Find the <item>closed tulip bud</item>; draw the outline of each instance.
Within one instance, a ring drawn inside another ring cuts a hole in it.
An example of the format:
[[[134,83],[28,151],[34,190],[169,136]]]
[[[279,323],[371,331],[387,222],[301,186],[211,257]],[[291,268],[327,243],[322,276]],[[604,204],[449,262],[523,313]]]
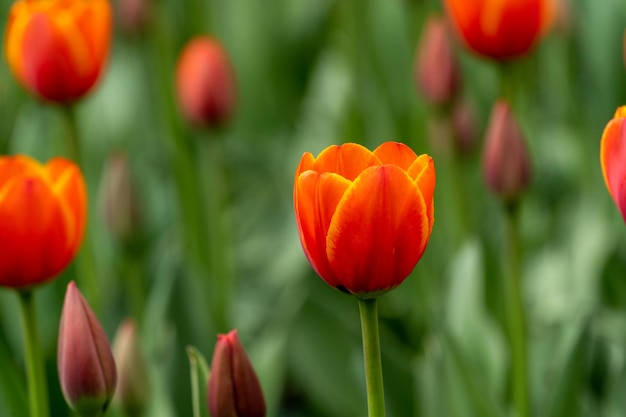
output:
[[[151,0],[116,0],[116,13],[117,21],[123,30],[128,33],[131,34],[142,31],[147,23],[149,16]]]
[[[459,90],[460,79],[457,59],[451,46],[445,21],[441,16],[431,16],[426,23],[418,47],[414,69],[416,84],[418,89],[427,101],[435,105],[439,105],[451,102]]]
[[[534,45],[541,35],[545,25],[544,21],[546,12],[545,0],[444,0],[446,10],[457,32],[470,49],[481,55],[498,60],[506,60],[518,57],[528,52]]]
[[[602,135],[600,152],[601,164],[604,180],[608,190],[624,220],[626,223],[626,165],[624,162],[626,159],[626,106],[621,106],[616,111],[613,118],[609,121],[604,130]]]
[[[149,400],[149,378],[147,368],[137,332],[137,328],[134,320],[126,319],[119,327],[113,342],[113,352],[117,368],[117,388],[113,399],[114,403],[123,409],[128,416],[141,416]]]
[[[198,126],[215,127],[221,125],[230,118],[235,108],[235,81],[229,58],[221,43],[216,39],[206,36],[200,36],[191,40],[185,47],[179,58],[176,73],[176,85],[179,103],[184,117],[191,123]]]
[[[84,234],[87,208],[87,196],[85,183],[79,168],[71,161],[61,158],[55,158],[43,165],[27,156],[18,155],[13,157],[0,156],[0,285],[21,290],[49,281],[61,272],[71,261],[79,249]]]
[[[412,271],[424,252],[429,241],[434,221],[434,206],[435,170],[432,158],[425,154],[418,156],[406,145],[394,142],[385,142],[373,151],[354,143],[328,147],[316,158],[308,152],[303,155],[296,171],[294,185],[294,208],[302,247],[309,262],[318,275],[332,287],[365,299],[375,297],[400,285]]]
[[[111,234],[123,243],[129,243],[139,235],[142,227],[141,210],[137,195],[138,191],[132,177],[127,155],[123,153],[113,153],[108,157],[103,174],[100,192],[101,214]]]
[[[457,150],[462,153],[470,153],[475,147],[477,139],[477,130],[474,110],[470,103],[466,101],[457,101],[454,105],[452,112],[452,123],[454,139]]]
[[[523,191],[527,188],[531,177],[531,169],[529,157],[524,137],[519,126],[506,101],[500,100],[494,105],[491,115],[484,145],[483,164],[483,171],[485,180],[488,187],[492,192],[500,196],[507,201],[513,200]]]
[[[45,100],[63,103],[71,102],[81,97],[91,89],[99,78],[107,56],[111,37],[112,15],[111,8],[108,0],[21,0],[14,3],[10,11],[5,34],[5,51],[8,63],[15,77],[32,93]]]
[[[257,377],[246,352],[240,342],[236,330],[233,330],[227,334],[219,334],[211,363],[211,369],[208,387],[208,406],[212,417],[264,417],[266,413],[266,407],[262,391]]]
[[[59,330],[57,360],[60,383],[63,394],[70,407],[81,416],[100,416],[106,410],[115,391],[116,379],[116,368],[113,356],[105,333],[95,315],[72,280],[68,285],[63,306]]]

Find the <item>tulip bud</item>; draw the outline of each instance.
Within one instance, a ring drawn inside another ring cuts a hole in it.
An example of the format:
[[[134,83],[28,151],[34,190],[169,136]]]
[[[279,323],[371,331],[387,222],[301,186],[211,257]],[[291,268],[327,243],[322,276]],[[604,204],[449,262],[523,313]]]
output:
[[[111,234],[122,242],[127,243],[139,235],[141,228],[141,211],[137,194],[137,190],[132,177],[127,155],[123,153],[114,153],[109,156],[104,169],[100,191],[101,213]]]
[[[235,81],[228,56],[220,41],[206,36],[201,36],[193,39],[186,45],[179,59],[176,74],[176,84],[179,101],[183,115],[190,123],[200,126],[216,127],[224,123],[233,114],[235,103]]]
[[[119,24],[124,31],[130,34],[140,32],[145,26],[148,20],[151,0],[116,0],[116,17]]]
[[[117,387],[113,401],[123,409],[128,416],[138,416],[142,414],[149,398],[149,378],[147,369],[137,333],[137,328],[133,320],[127,319],[121,323],[114,339],[113,348],[113,352],[117,367],[118,380]]]
[[[267,414],[263,394],[258,379],[247,355],[238,338],[236,329],[226,334],[219,334],[211,364],[211,372],[208,387],[208,406],[212,417],[263,417]]]
[[[600,145],[600,155],[601,167],[605,183],[609,192],[622,216],[626,223],[626,164],[623,163],[626,158],[626,106],[619,106],[613,117],[607,124],[602,134]]]
[[[468,153],[473,150],[477,139],[477,130],[474,110],[468,101],[456,101],[452,110],[452,123],[455,145],[456,143],[456,149],[461,153]]]
[[[59,379],[63,394],[70,407],[81,416],[99,416],[106,410],[115,390],[116,380],[116,369],[114,359],[105,333],[93,312],[72,280],[67,287],[60,323],[57,355]]]
[[[414,74],[417,87],[427,101],[435,105],[440,105],[451,101],[458,91],[460,82],[458,64],[450,43],[445,21],[441,16],[430,16],[426,23],[419,43],[414,66]]]
[[[531,167],[525,140],[519,126],[506,101],[502,100],[495,103],[491,115],[485,141],[483,159],[483,171],[485,180],[489,189],[506,200],[512,200],[522,192],[529,184],[531,175]]]

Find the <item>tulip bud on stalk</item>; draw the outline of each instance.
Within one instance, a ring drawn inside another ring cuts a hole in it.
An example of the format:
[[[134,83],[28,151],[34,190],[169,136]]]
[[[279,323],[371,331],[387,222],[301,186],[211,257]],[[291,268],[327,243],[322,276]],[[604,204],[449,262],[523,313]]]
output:
[[[246,352],[240,342],[236,330],[233,330],[227,334],[219,334],[211,364],[211,370],[207,392],[208,406],[212,417],[264,417],[266,413],[266,407],[262,391],[258,379]]]
[[[191,123],[198,126],[211,127],[218,127],[227,121],[234,111],[236,94],[234,74],[226,51],[222,45],[217,39],[206,36],[198,36],[190,41],[185,47],[179,58],[176,73],[176,86],[179,103],[184,117]]]
[[[531,165],[525,140],[521,130],[507,102],[501,99],[493,106],[485,141],[483,159],[483,173],[488,188],[495,194],[510,202],[514,200],[528,187],[531,177]]]
[[[62,391],[67,402],[72,409],[81,416],[100,416],[107,409],[115,391],[117,376],[115,361],[105,333],[95,315],[73,281],[68,285],[63,306],[59,329],[57,360],[59,378]]]

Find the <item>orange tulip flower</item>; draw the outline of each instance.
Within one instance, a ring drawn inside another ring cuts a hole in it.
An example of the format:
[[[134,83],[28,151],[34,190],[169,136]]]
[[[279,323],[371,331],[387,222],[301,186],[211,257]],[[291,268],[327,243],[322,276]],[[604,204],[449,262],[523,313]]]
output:
[[[300,238],[306,257],[318,275],[332,287],[365,298],[372,298],[398,286],[411,272],[424,252],[430,237],[434,220],[434,204],[435,170],[432,158],[425,154],[418,156],[406,145],[387,141],[373,151],[352,143],[327,148],[316,158],[310,153],[304,154],[296,171],[294,189],[294,204]]]
[[[8,63],[14,75],[28,90],[42,99],[64,103],[79,99],[94,86],[102,70],[109,48],[112,23],[112,11],[108,0],[20,0],[13,4],[10,12],[5,34],[5,51]]]
[[[523,55],[530,49],[545,30],[546,20],[550,19],[551,0],[445,0],[445,4],[448,14],[458,33],[468,46],[477,53],[498,60],[505,60]]]
[[[601,164],[604,180],[610,194],[626,223],[626,164],[624,164],[626,157],[626,106],[621,106],[617,110],[612,120],[607,124],[602,135],[600,152]]]
[[[183,115],[191,123],[201,126],[215,127],[224,123],[234,113],[236,97],[235,81],[229,58],[225,49],[218,40],[207,36],[200,36],[193,39],[187,44],[182,52],[178,62],[176,74],[176,83],[178,98]]]
[[[45,166],[26,156],[0,157],[0,255],[0,285],[20,289],[24,289],[50,280],[64,269],[76,254],[83,237],[85,227],[87,199],[85,183],[80,170],[74,163],[62,158],[51,159]]]

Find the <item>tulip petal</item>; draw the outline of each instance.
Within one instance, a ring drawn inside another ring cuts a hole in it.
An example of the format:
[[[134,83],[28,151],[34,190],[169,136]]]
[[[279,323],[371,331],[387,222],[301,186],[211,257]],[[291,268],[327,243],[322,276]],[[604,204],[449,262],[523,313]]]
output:
[[[16,176],[3,186],[0,195],[0,252],[2,256],[0,260],[0,277],[3,285],[26,287],[33,284],[42,282],[55,276],[68,263],[73,251],[68,231],[67,219],[58,202],[58,198],[49,187],[49,182],[35,173],[28,176]]]
[[[607,125],[603,133],[601,141],[601,163],[604,179],[607,187],[626,223],[626,166],[623,162],[626,155],[626,117],[618,117],[611,120]],[[623,111],[626,113],[626,106]],[[617,112],[615,116],[620,116]]]
[[[362,171],[371,166],[377,165],[381,165],[379,158],[366,148],[358,144],[352,143],[347,143],[340,146],[331,146],[327,148],[317,157],[313,166],[311,169],[319,173],[327,172],[336,173],[349,180],[353,181]]]
[[[301,242],[306,256],[317,273],[330,285],[336,287],[340,284],[328,263],[326,251],[326,236],[336,208],[351,182],[337,174],[327,173],[319,174],[313,171],[304,171],[295,182],[294,201],[296,216],[299,228]]]
[[[77,250],[83,237],[86,223],[87,192],[83,177],[78,168],[74,163],[62,158],[56,158],[49,161],[46,165],[47,170],[53,185],[53,190],[58,196],[64,210],[69,210],[66,215],[69,232],[68,233],[72,241],[72,245]]]
[[[296,170],[295,178],[297,182],[297,180],[301,173],[308,170],[312,170],[315,163],[315,159],[311,153],[309,152],[305,152],[302,157],[300,162]]]
[[[413,150],[403,143],[395,142],[386,142],[377,147],[373,152],[380,160],[382,164],[392,164],[398,166],[404,170],[407,170],[416,159],[418,157]]]
[[[345,193],[337,208],[327,234],[328,260],[336,276],[340,278],[342,285],[357,295],[375,296],[377,292],[383,292],[397,286],[408,276],[423,253],[429,238],[429,222],[423,197],[415,182],[400,168],[393,165],[385,165],[366,169]]]
[[[411,178],[415,178],[415,181],[421,192],[427,207],[427,215],[429,219],[429,224],[431,231],[434,221],[434,194],[436,179],[436,174],[433,159],[428,155],[422,153],[415,161],[408,170],[408,173]]]

